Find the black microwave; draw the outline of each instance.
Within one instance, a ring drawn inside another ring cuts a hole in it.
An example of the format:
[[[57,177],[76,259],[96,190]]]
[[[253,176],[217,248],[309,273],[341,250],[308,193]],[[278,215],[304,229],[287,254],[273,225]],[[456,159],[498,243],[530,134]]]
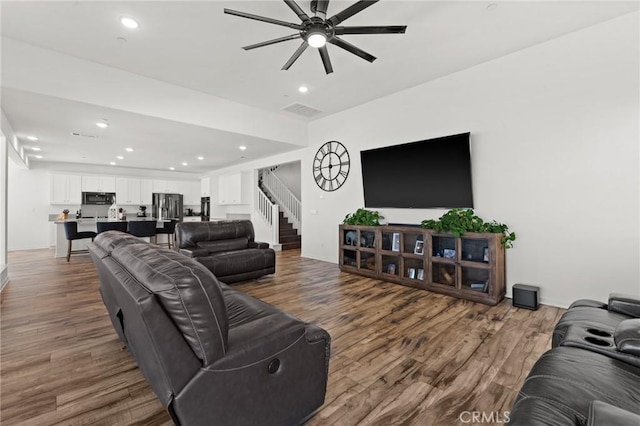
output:
[[[110,205],[114,203],[115,199],[115,193],[95,192],[82,192],[82,204],[95,205]]]

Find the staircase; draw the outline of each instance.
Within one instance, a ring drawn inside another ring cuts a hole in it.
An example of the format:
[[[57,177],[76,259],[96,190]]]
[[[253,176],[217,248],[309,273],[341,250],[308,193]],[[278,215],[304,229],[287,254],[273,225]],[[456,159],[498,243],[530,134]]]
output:
[[[258,186],[262,192],[271,203],[278,205],[280,209],[278,218],[279,224],[278,232],[279,242],[284,250],[301,249],[301,235],[298,234],[298,230],[294,227],[295,221],[292,223],[282,210],[289,211],[299,211],[299,206],[292,209],[290,198],[296,198],[288,194],[291,192],[273,175],[271,169],[260,175],[261,176],[258,182]],[[262,179],[268,176],[272,188],[277,188],[276,192],[280,193],[280,197],[275,196]],[[289,205],[288,209],[282,204]],[[284,198],[287,201],[283,202]],[[299,228],[299,221],[297,225]]]
[[[284,215],[284,212],[279,212],[279,241],[282,246],[282,250],[301,249],[301,236],[297,232],[297,231]]]

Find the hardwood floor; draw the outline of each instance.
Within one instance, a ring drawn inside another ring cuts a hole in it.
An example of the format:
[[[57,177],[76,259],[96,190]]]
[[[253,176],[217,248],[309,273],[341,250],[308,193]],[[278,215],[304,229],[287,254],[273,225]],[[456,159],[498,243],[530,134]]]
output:
[[[459,415],[464,411],[504,412],[509,410],[519,388],[534,362],[550,345],[551,331],[563,310],[544,305],[536,312],[513,308],[509,299],[493,307],[339,272],[337,265],[301,258],[298,250],[277,253],[277,274],[234,286],[326,329],[332,335],[332,352],[326,402],[306,424],[311,425],[439,425],[460,424]],[[159,425],[172,423],[113,330],[98,291],[98,279],[89,255],[74,255],[68,264],[64,258],[54,259],[49,249],[9,253],[9,283],[0,296],[1,345],[0,386],[0,420],[3,426],[67,424],[78,425]]]

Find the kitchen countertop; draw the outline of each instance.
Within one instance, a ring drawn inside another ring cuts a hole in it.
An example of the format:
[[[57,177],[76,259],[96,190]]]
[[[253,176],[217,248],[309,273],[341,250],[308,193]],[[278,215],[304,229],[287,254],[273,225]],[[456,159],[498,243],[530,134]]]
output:
[[[72,217],[67,218],[69,219],[61,220],[57,219],[52,222],[59,224],[67,222],[89,223],[104,222],[109,222],[108,218],[104,217],[94,218],[81,218],[77,219]],[[120,220],[117,222],[138,221],[159,221],[158,219],[150,217],[138,217],[134,216],[132,217],[128,217],[124,220]],[[165,219],[167,220],[163,219],[162,222],[168,222],[171,220]]]

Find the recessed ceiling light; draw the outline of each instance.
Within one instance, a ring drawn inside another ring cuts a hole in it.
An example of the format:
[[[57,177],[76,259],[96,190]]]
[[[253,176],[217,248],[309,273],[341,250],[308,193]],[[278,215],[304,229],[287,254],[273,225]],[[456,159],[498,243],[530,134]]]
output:
[[[175,170],[175,167],[169,167],[169,170],[173,170],[171,171]]]
[[[96,126],[100,128],[107,128],[109,125],[107,123],[101,122],[96,122]]]
[[[111,162],[108,164],[112,165],[116,165],[116,163],[115,162]]]
[[[27,136],[27,139],[31,141],[37,141],[38,139],[37,137],[33,136]]]
[[[121,24],[126,27],[130,29],[134,29],[138,28],[139,24],[135,19],[128,17],[121,17],[120,20]]]
[[[120,160],[123,160],[125,158],[122,156],[117,156],[116,158]]]
[[[39,151],[42,149],[38,147],[32,147],[30,148],[34,151]]]
[[[299,92],[302,93],[307,93],[309,89],[307,88],[309,87],[304,86],[300,86],[298,89]]]
[[[496,10],[498,6],[497,3],[490,3],[486,8],[487,11],[492,11]]]
[[[248,148],[245,146],[239,146],[239,149],[244,151],[245,150]]]
[[[186,162],[182,162],[183,167],[184,166],[188,166],[188,163]]]
[[[126,43],[127,41],[127,39],[123,37],[117,37],[117,39],[119,42]]]
[[[41,155],[35,155],[35,158],[41,159],[44,157]]]
[[[198,156],[197,159],[200,160],[204,160],[204,157],[202,156]]]
[[[124,149],[128,152],[132,152],[135,150],[132,148],[126,148]]]

